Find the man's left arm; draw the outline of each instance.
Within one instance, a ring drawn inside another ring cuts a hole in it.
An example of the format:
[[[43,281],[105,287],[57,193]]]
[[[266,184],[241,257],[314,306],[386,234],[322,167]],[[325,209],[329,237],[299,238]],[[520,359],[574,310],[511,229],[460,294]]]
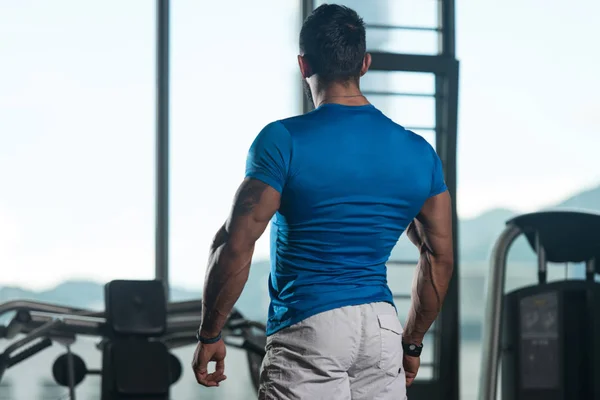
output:
[[[211,247],[203,297],[203,317],[199,334],[204,338],[214,338],[220,333],[234,305],[241,294],[248,277],[255,243],[263,233],[272,217],[279,209],[282,192],[287,180],[292,150],[291,135],[281,122],[273,122],[265,127],[258,135],[250,148],[246,162],[245,179],[236,193],[232,209],[226,222],[216,235]]]
[[[200,335],[205,338],[212,338],[219,335],[234,305],[241,294],[247,280],[256,241],[260,238],[274,214],[279,209],[280,201],[280,193],[272,187],[258,179],[246,178],[238,189],[230,215],[225,223],[216,234],[211,247],[203,294],[203,314]]]

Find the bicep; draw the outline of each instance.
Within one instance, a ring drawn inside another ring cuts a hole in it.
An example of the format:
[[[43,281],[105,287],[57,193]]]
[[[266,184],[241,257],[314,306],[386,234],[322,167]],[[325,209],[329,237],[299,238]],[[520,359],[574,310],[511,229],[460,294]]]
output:
[[[447,190],[426,200],[424,204],[416,218],[418,224],[417,228],[421,237],[426,247],[431,254],[449,261],[453,260],[452,225],[452,209],[451,196]]]
[[[250,178],[246,178],[242,183],[236,193],[231,211],[225,226],[230,246],[243,250],[248,247],[252,247],[265,230],[269,222],[275,213],[279,208],[281,196],[279,192],[269,185],[259,180]]]

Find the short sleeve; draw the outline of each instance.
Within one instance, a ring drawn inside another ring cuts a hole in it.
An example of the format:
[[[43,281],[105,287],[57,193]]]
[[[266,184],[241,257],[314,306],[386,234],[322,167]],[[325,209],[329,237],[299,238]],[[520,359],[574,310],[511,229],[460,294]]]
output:
[[[429,197],[435,196],[444,192],[448,189],[445,182],[444,174],[441,160],[433,148],[430,146],[433,158],[433,168],[431,186]]]
[[[290,161],[292,146],[290,133],[281,122],[273,122],[265,127],[258,135],[251,146],[247,157],[245,178],[252,178],[262,181],[281,193],[285,185]]]

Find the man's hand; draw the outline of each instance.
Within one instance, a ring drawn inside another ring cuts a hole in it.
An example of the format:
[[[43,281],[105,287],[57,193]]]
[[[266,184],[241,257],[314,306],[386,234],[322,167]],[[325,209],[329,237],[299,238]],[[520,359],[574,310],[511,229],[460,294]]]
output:
[[[192,366],[198,383],[207,387],[218,387],[220,382],[224,381],[227,378],[224,374],[225,365],[224,361],[226,354],[226,349],[224,341],[222,340],[212,344],[206,344],[198,343],[192,363]],[[208,374],[208,362],[216,362],[216,367],[215,372]]]
[[[403,357],[403,366],[405,374],[406,382],[406,387],[411,386],[416,377],[418,370],[420,366],[420,357],[413,357],[405,355]]]

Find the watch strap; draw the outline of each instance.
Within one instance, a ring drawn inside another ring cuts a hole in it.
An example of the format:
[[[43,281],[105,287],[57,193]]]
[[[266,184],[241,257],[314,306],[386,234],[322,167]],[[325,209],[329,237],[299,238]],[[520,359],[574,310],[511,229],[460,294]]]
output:
[[[404,354],[413,357],[420,357],[423,348],[423,344],[418,345],[413,343],[405,343],[403,342],[402,344],[404,352]]]
[[[200,334],[200,330],[199,329],[196,333],[196,337],[198,341],[199,342],[203,344],[212,344],[216,343],[221,340],[222,337],[221,332],[216,336],[212,338],[206,338],[201,336]]]

